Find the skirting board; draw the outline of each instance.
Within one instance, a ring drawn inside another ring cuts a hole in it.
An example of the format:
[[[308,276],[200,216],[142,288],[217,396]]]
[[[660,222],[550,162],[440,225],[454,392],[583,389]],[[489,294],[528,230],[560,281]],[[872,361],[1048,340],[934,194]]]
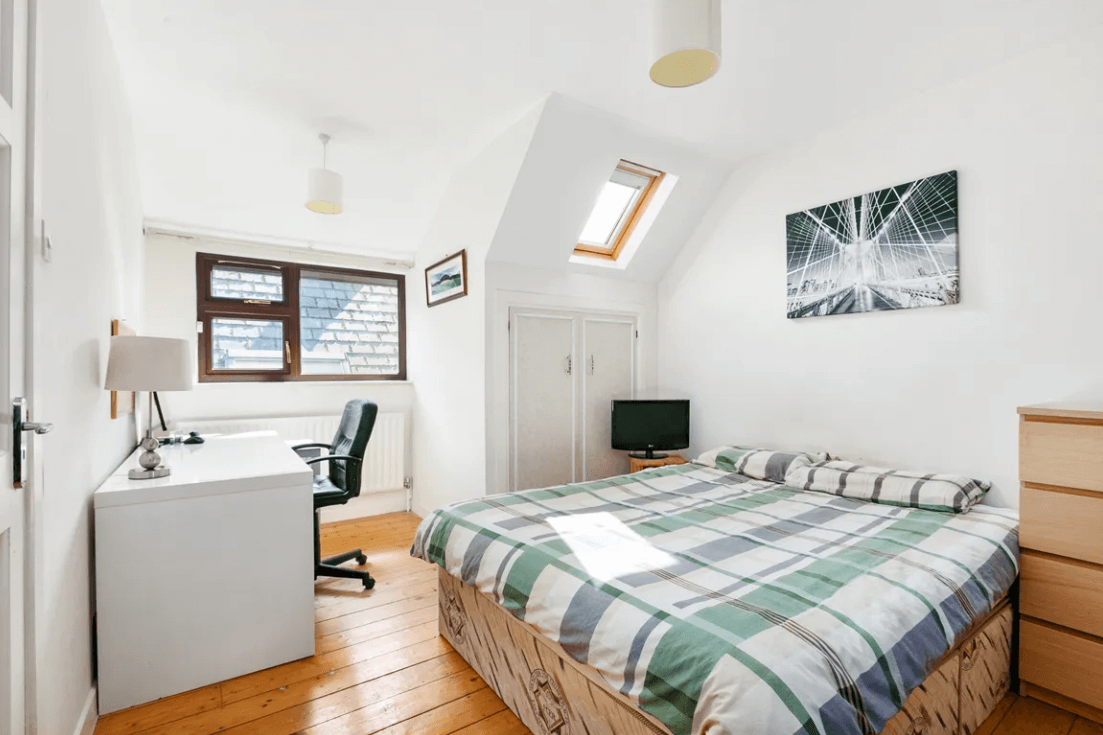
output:
[[[98,721],[97,688],[94,683],[89,692],[77,723],[74,730],[74,735],[93,735],[95,729]]]

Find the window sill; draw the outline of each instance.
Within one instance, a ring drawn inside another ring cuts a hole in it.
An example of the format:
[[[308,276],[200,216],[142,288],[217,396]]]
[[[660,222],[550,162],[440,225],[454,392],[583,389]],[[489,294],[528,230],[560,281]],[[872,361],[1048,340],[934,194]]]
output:
[[[400,385],[413,385],[413,381],[407,380],[357,380],[353,379],[331,380],[322,379],[318,380],[297,379],[282,381],[247,380],[225,381],[208,381],[198,380],[194,383],[193,390],[197,390],[203,387],[222,387],[248,385],[288,386],[301,385],[350,385],[361,386],[370,385],[377,386]]]

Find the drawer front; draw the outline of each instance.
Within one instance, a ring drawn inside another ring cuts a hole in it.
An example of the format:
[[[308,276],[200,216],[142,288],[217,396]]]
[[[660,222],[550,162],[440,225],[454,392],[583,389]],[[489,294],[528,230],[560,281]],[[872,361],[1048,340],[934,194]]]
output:
[[[1022,557],[1021,590],[1021,614],[1044,620],[1103,638],[1103,567],[1060,559],[1042,554],[1024,551]]]
[[[1083,423],[1079,424],[1024,420],[1020,424],[1020,480],[1028,482],[1103,492],[1103,423]]]
[[[1020,628],[1020,675],[1024,681],[1066,696],[1096,708],[1103,708],[1103,651],[1103,641],[1088,638],[1024,619]]]
[[[1024,486],[1021,491],[1020,502],[1020,544],[1025,549],[1031,549],[1103,565],[1103,493],[1065,493]]]

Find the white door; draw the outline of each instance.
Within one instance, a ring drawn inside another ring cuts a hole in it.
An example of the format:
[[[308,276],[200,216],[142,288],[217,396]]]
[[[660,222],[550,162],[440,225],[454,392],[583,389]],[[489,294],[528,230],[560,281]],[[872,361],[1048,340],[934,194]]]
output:
[[[516,312],[511,319],[511,489],[515,491],[574,482],[575,470],[575,429],[576,397],[574,375],[577,371],[575,363],[575,318],[571,315]]]
[[[627,454],[612,450],[610,438],[610,400],[633,397],[635,382],[636,325],[635,317],[515,308],[510,313],[510,360],[510,489],[516,491],[608,477],[628,472]]]
[[[596,480],[628,473],[629,464],[626,452],[613,450],[611,444],[611,400],[616,399],[630,399],[634,397],[635,342],[636,324],[632,318],[583,317],[582,419],[583,423],[583,477],[587,480]]]
[[[0,735],[23,735],[25,722],[24,579],[24,490],[13,478],[14,464],[20,460],[19,438],[13,430],[11,413],[14,399],[23,395],[24,385],[26,190],[26,158],[27,0],[0,0],[0,390],[5,417],[0,423],[0,590]]]

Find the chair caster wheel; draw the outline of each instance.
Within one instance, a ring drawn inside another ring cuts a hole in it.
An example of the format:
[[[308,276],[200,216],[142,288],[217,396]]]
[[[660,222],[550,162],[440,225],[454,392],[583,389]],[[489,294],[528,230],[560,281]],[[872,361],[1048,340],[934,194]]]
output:
[[[364,586],[366,590],[371,590],[375,585],[375,579],[369,578],[364,580]]]
[[[356,557],[356,561],[358,565],[365,565],[367,562],[367,556],[362,554]]]

